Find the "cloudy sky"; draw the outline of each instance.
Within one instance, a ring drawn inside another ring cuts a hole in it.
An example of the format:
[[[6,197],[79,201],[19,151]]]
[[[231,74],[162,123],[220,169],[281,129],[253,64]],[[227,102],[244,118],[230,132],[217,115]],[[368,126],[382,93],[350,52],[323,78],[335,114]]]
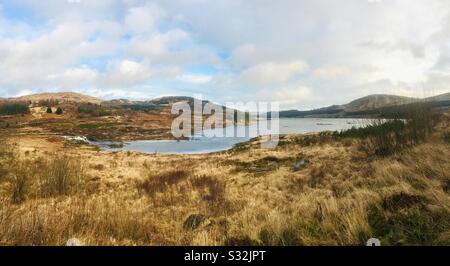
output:
[[[0,97],[9,97],[44,91],[75,91],[107,99],[116,98],[145,99],[167,95],[193,95],[201,92],[204,98],[223,103],[230,101],[280,101],[282,107],[304,109],[346,102],[352,99],[374,93],[386,93],[422,97],[450,91],[450,1],[446,0],[190,0],[167,0],[155,1],[133,0],[0,0]]]

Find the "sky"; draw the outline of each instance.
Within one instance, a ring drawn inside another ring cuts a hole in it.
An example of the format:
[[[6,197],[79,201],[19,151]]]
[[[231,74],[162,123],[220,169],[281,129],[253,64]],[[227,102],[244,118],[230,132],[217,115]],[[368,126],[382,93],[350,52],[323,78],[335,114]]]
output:
[[[278,101],[283,109],[308,109],[343,103],[370,94],[393,94],[416,97],[423,97],[450,92],[450,0],[186,0],[167,0],[155,1],[133,0],[0,0],[0,97],[14,97],[32,93],[74,91],[106,99],[123,98],[139,100],[171,95],[201,95],[206,99],[221,103],[243,101]]]

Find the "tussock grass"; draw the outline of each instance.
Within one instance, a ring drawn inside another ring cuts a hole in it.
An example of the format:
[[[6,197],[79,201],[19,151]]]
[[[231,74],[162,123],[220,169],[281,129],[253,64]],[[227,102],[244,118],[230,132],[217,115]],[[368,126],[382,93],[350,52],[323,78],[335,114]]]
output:
[[[10,199],[12,203],[20,203],[24,201],[30,188],[29,180],[30,178],[30,171],[32,171],[32,164],[28,161],[24,161],[20,160],[16,147],[5,139],[0,137],[0,182],[8,181],[9,189]]]
[[[43,204],[42,200],[33,200],[25,202],[19,207],[7,204],[2,206],[0,212],[0,230],[1,234],[0,243],[4,244],[27,245],[64,245],[67,240],[74,237],[78,238],[86,245],[92,244],[101,245],[120,243],[137,244],[149,244],[157,239],[157,231],[150,216],[146,216],[143,207],[130,205],[125,198],[117,197],[112,202],[111,197],[81,198],[76,196],[69,200],[51,200],[52,204]]]
[[[12,203],[20,203],[25,200],[30,189],[30,175],[32,170],[28,162],[18,161],[11,166],[12,171],[11,171],[9,179],[11,192],[11,199]]]
[[[55,154],[51,159],[44,162],[40,171],[39,184],[39,194],[44,197],[59,196],[68,195],[73,194],[80,190],[81,187],[86,174],[85,171],[84,166],[80,161],[68,156]]]
[[[9,169],[12,164],[16,161],[16,152],[14,146],[9,143],[8,142],[5,138],[0,138],[0,159],[1,157],[0,164],[0,182],[5,181],[9,173]]]

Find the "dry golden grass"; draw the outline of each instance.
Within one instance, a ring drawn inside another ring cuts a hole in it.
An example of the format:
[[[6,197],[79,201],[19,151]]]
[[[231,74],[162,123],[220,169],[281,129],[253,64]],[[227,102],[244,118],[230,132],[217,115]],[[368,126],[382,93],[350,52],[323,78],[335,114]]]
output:
[[[274,150],[260,149],[258,145],[243,146],[234,151],[209,155],[149,155],[122,152],[113,154],[82,147],[73,147],[55,152],[41,148],[34,152],[23,152],[33,150],[18,139],[19,148],[14,149],[2,142],[0,169],[0,244],[13,245],[62,245],[70,238],[76,237],[87,245],[362,245],[369,237],[379,237],[384,245],[411,244],[450,245],[450,145],[446,140],[445,134],[450,128],[444,123],[423,143],[387,157],[371,157],[360,151],[356,141],[313,138],[314,142],[297,141],[298,136],[287,136],[281,146]],[[300,158],[308,159],[307,165],[295,170],[293,164]],[[22,182],[15,181],[14,176],[24,177],[26,186],[22,189]],[[84,158],[89,158],[90,167],[85,167]],[[11,158],[18,162],[10,165]]]

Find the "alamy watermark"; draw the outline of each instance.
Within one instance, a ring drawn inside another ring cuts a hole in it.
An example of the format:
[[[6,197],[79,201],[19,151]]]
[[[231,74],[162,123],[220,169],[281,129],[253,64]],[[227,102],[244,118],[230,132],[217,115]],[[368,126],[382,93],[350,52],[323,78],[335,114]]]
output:
[[[172,134],[175,138],[191,138],[195,136],[200,136],[210,138],[254,138],[260,136],[266,136],[261,143],[261,148],[273,148],[278,145],[279,137],[279,102],[227,102],[224,106],[204,101],[202,95],[194,95],[193,103],[185,101],[176,103],[172,105],[171,113],[178,116],[173,120],[171,128]]]

